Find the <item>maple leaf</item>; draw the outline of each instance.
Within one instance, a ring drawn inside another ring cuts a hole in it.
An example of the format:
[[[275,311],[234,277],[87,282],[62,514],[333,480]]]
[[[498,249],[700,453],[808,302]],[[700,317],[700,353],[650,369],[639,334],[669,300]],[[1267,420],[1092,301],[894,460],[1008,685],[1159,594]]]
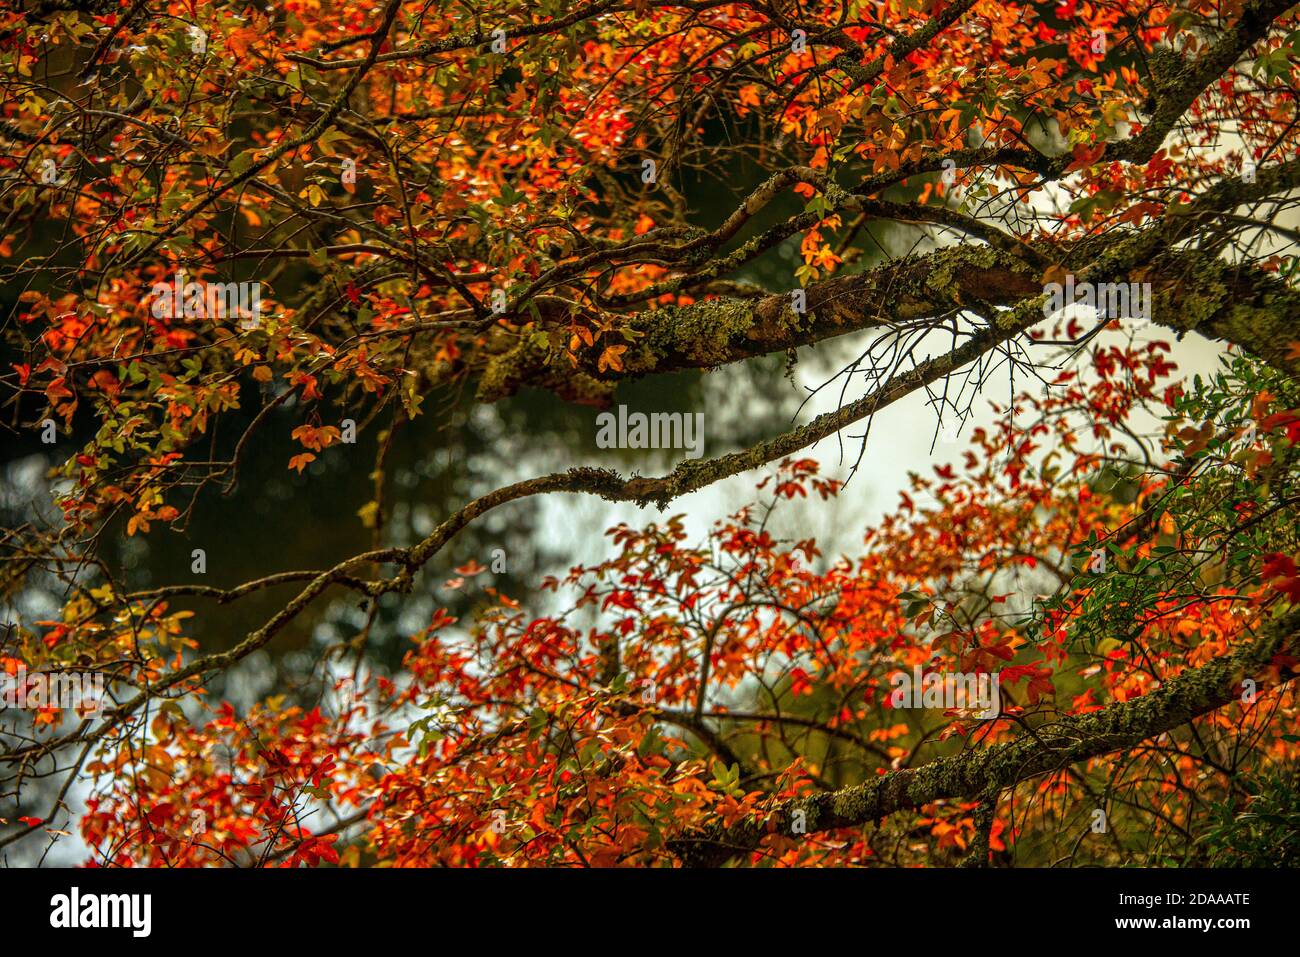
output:
[[[598,371],[603,372],[607,370],[618,371],[623,371],[623,364],[621,356],[627,351],[627,347],[623,345],[607,345],[599,357],[598,362]]]
[[[308,452],[298,454],[290,458],[288,468],[297,472],[301,473],[305,467],[317,458],[313,453]]]

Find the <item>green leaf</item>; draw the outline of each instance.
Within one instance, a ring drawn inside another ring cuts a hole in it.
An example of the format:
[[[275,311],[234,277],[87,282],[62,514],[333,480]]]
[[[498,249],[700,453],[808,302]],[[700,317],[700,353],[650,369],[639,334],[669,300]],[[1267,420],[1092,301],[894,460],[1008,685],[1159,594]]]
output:
[[[229,166],[230,172],[235,176],[241,175],[246,171],[253,166],[255,158],[255,150],[249,149],[241,152],[231,159]]]

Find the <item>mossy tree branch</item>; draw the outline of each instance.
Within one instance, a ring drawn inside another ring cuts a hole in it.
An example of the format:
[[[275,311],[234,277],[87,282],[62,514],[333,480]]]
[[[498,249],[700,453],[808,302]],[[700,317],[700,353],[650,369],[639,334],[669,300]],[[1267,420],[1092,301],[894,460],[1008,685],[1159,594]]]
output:
[[[1094,758],[1128,749],[1243,699],[1243,680],[1249,677],[1265,679],[1265,672],[1275,667],[1278,687],[1295,679],[1297,671],[1273,665],[1276,655],[1292,644],[1300,628],[1300,611],[1293,610],[1264,624],[1250,645],[1174,677],[1145,695],[1085,715],[1061,717],[1014,741],[983,749],[971,750],[918,767],[891,771],[865,783],[778,804],[765,815],[747,818],[731,826],[719,825],[685,835],[669,844],[676,855],[688,866],[718,866],[738,854],[753,852],[766,836],[782,829],[800,811],[808,834],[864,825],[900,811],[913,810],[938,800],[979,798],[987,804],[999,793],[1022,782]]]

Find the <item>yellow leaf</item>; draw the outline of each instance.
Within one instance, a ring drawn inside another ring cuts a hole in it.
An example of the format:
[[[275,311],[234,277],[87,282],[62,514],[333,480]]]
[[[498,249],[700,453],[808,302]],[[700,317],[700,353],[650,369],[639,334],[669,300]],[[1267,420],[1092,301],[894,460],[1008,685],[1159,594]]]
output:
[[[366,528],[375,528],[378,514],[379,506],[376,501],[369,501],[355,512]]]

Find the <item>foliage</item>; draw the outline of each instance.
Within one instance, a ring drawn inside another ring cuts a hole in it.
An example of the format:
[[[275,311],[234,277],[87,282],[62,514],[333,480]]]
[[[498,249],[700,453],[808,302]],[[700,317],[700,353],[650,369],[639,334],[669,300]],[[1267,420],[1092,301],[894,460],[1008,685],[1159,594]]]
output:
[[[127,738],[115,755],[90,767],[106,790],[82,825],[107,862],[197,863],[254,858],[310,863],[322,850],[300,830],[325,797],[366,814],[346,861],[399,864],[645,864],[672,861],[668,843],[689,829],[760,813],[776,802],[1012,739],[1020,732],[1125,701],[1247,640],[1254,625],[1295,599],[1295,530],[1274,503],[1294,499],[1291,440],[1269,402],[1244,401],[1282,383],[1239,360],[1193,401],[1176,389],[1159,389],[1160,347],[1094,355],[1095,382],[1063,381],[1044,399],[1022,396],[1016,421],[1033,420],[1009,457],[1004,434],[975,433],[963,465],[916,476],[896,511],[868,533],[861,557],[824,557],[813,540],[783,540],[769,530],[789,500],[837,496],[840,483],[819,477],[813,460],[790,461],[760,486],[763,500],[716,524],[704,543],[690,544],[681,518],[610,531],[615,557],[544,583],[567,598],[561,613],[536,616],[485,584],[492,605],[467,628],[441,612],[412,641],[400,682],[376,676],[348,695],[341,713],[277,706],[238,721],[228,707],[198,728],[166,709],[152,723],[150,750]],[[1272,760],[1295,761],[1296,697],[1289,690],[1225,708],[1180,733],[1019,785],[990,826],[989,847],[1009,859],[1071,859],[1123,863],[1198,859],[1195,842],[1220,800]],[[758,864],[957,862],[972,846],[977,801],[939,801],[880,825],[800,838],[775,832],[751,858]],[[919,663],[936,671],[998,671],[1004,708],[995,721],[973,720],[969,710],[919,714],[889,706],[890,675]],[[1119,422],[1131,418],[1134,403],[1154,400],[1169,407],[1167,449],[1179,467],[1150,470],[1131,480],[1138,496],[1116,495],[1115,471],[1132,451],[1093,410],[1109,407]],[[207,815],[208,840],[179,841],[194,807]],[[1088,548],[1100,541],[1113,557],[1105,574],[1087,573]],[[1203,420],[1228,440],[1188,445]],[[1093,808],[1107,809],[1107,832],[1089,835]],[[1249,444],[1239,438],[1251,411],[1261,414]],[[1251,493],[1220,514],[1245,481]],[[123,774],[136,761],[156,774]]]

